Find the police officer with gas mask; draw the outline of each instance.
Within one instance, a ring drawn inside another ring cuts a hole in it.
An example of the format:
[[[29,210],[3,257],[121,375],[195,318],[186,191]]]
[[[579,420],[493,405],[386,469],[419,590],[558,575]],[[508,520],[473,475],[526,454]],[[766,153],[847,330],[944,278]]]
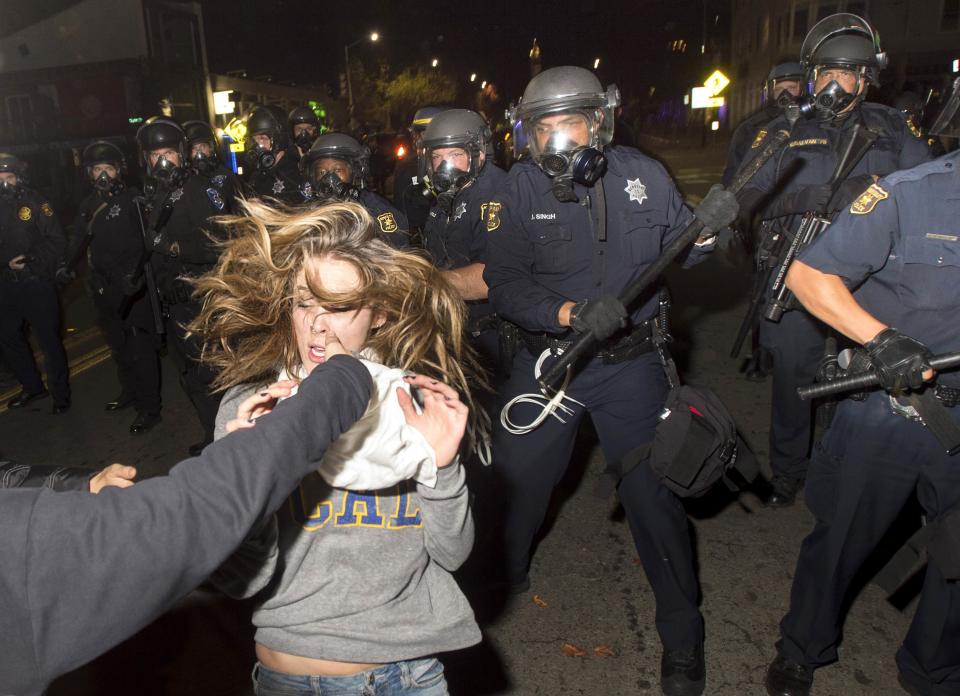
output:
[[[503,540],[509,589],[517,593],[529,587],[528,567],[531,544],[543,520],[552,491],[569,464],[579,423],[589,412],[608,463],[614,465],[652,438],[669,388],[654,342],[660,294],[654,287],[627,308],[616,298],[694,218],[662,165],[630,147],[609,147],[620,93],[613,85],[605,90],[591,71],[577,67],[557,67],[542,72],[531,80],[512,116],[518,153],[528,146],[530,158],[516,162],[485,211],[487,246],[484,280],[489,287],[489,301],[500,317],[519,326],[521,341],[510,375],[500,392],[504,404],[520,399],[508,413],[511,428],[494,418],[493,463],[504,482]],[[698,586],[687,517],[677,497],[663,485],[644,461],[621,477],[617,489],[657,604],[657,629],[662,642],[661,687],[668,696],[699,695],[704,689],[703,620],[698,608]],[[565,422],[544,415],[551,411],[524,399],[541,395],[534,373],[539,357],[547,361],[588,330],[599,340],[591,357],[575,367],[566,389]],[[714,189],[700,205],[726,207],[725,217],[697,210],[712,229],[720,229],[736,215],[736,203],[728,193]],[[703,259],[717,239],[711,232],[685,253],[688,265]]]
[[[754,114],[743,120],[734,131],[729,147],[726,166],[721,180],[724,186],[729,186],[753,144],[759,136],[762,142],[768,131],[763,127],[780,114],[783,106],[801,95],[805,90],[806,77],[799,63],[795,62],[785,62],[772,66],[766,80],[762,96],[762,108]]]
[[[137,268],[143,259],[144,251],[139,192],[125,185],[126,164],[121,149],[109,142],[97,140],[84,148],[81,158],[84,173],[94,190],[81,202],[67,256],[68,263],[57,271],[57,280],[68,281],[73,278],[77,262],[85,252],[88,260],[87,284],[97,310],[99,323],[116,364],[121,390],[118,396],[106,404],[105,409],[114,412],[134,405],[137,414],[129,428],[132,434],[144,433],[159,423],[161,403],[160,389],[159,342],[148,289],[144,282],[131,286],[130,279],[138,275]]]
[[[923,508],[927,527],[947,535],[931,554],[912,622],[896,655],[900,686],[911,696],[946,696],[960,693],[960,583],[957,576],[958,530],[943,526],[960,511],[960,374],[951,369],[935,374],[929,368],[930,357],[960,350],[960,330],[955,313],[960,303],[960,252],[956,236],[960,217],[960,153],[952,153],[933,161],[888,175],[872,185],[838,216],[830,229],[803,252],[788,274],[787,283],[811,313],[857,344],[857,351],[846,364],[852,373],[874,372],[879,385],[858,394],[846,393],[811,462],[804,496],[817,521],[800,548],[792,585],[789,610],[781,622],[777,655],[767,671],[766,686],[770,696],[807,696],[812,691],[815,669],[837,660],[843,622],[855,578],[913,496]],[[944,118],[933,131],[960,133],[956,98]],[[864,679],[878,685],[877,676],[868,672]],[[945,562],[952,552],[954,572]],[[893,685],[876,691],[897,691]]]
[[[468,333],[488,368],[493,370],[499,361],[498,326],[495,314],[487,298],[487,288],[483,275],[486,251],[489,204],[504,181],[506,173],[486,158],[491,136],[490,130],[483,118],[476,112],[463,109],[448,109],[434,116],[423,133],[418,154],[420,177],[434,201],[422,232],[423,244],[437,267],[443,270],[446,278],[457,288],[469,308]]]
[[[300,174],[297,149],[290,146],[285,114],[275,107],[262,106],[255,109],[247,119],[245,166],[246,181],[254,196],[267,199],[271,198],[287,205],[299,205],[310,198],[309,187]]]
[[[212,371],[200,362],[200,345],[195,337],[187,337],[185,327],[200,312],[201,300],[193,297],[190,280],[212,269],[220,256],[215,240],[224,238],[226,232],[210,218],[223,214],[226,204],[211,192],[210,183],[205,177],[194,175],[187,162],[187,136],[176,122],[163,118],[152,118],[137,131],[137,139],[141,162],[145,172],[149,194],[147,198],[147,240],[150,265],[164,310],[168,349],[178,370],[181,384],[191,401],[203,428],[204,440],[190,447],[190,454],[196,455],[211,441],[220,395],[212,393],[210,386],[215,376]],[[129,278],[130,289],[149,284],[145,272],[137,272]]]
[[[308,152],[320,133],[320,122],[317,116],[309,106],[297,106],[288,113],[288,122],[293,143],[296,149],[297,159],[301,158]]]
[[[776,222],[767,233],[792,238],[805,212],[832,216],[850,204],[879,176],[929,160],[926,144],[911,133],[898,113],[889,107],[863,101],[870,86],[879,84],[879,74],[887,62],[871,25],[856,15],[841,13],[826,18],[813,27],[802,44],[801,62],[813,90],[807,110],[812,117],[797,120],[784,155],[765,164],[741,195],[742,209],[755,209],[758,200],[769,199],[757,215]],[[797,398],[796,388],[814,380],[827,336],[823,323],[801,310],[783,312],[779,322],[763,320],[760,325],[760,343],[773,354],[773,386],[770,433],[770,460],[774,492],[767,502],[772,508],[792,505],[805,477],[811,449],[813,414],[810,404]],[[842,153],[852,141],[855,125],[877,136],[843,181],[829,185]],[[779,116],[766,127],[770,133],[789,126],[786,116]],[[775,268],[781,259],[771,258],[765,262]],[[759,243],[767,246],[772,237]]]
[[[204,121],[192,120],[184,122],[182,126],[187,139],[188,153],[187,159],[194,176],[198,176],[208,183],[207,194],[216,208],[226,214],[233,212],[239,183],[235,175],[222,162],[219,151],[219,139],[210,124]]]
[[[420,178],[420,164],[417,155],[405,159],[396,166],[394,173],[393,203],[407,218],[412,230],[422,230],[426,223],[433,200]],[[417,110],[410,126],[413,154],[420,152],[423,133],[436,115],[450,108],[441,106],[426,106]]]
[[[301,161],[302,175],[309,184],[315,202],[343,200],[355,200],[365,207],[374,219],[379,233],[384,240],[396,248],[405,248],[409,243],[408,225],[405,216],[380,195],[366,188],[366,178],[368,150],[355,139],[347,134],[330,132],[319,136]]]
[[[10,408],[21,408],[49,393],[53,398],[52,413],[65,413],[70,407],[70,390],[67,359],[61,337],[61,323],[59,302],[54,281],[56,270],[65,253],[66,238],[50,203],[26,185],[26,164],[12,154],[0,153],[0,278],[0,348],[7,363],[21,384],[22,392],[7,403]],[[29,324],[44,356],[47,385],[46,389],[23,331],[24,322]]]

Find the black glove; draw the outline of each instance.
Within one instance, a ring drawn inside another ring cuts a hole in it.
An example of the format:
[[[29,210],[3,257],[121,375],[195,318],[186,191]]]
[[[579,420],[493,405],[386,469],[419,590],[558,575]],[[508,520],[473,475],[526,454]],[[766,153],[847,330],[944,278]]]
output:
[[[123,296],[131,296],[136,294],[144,286],[144,277],[143,273],[138,273],[133,272],[121,275],[117,285],[120,292]]]
[[[739,206],[735,195],[718,184],[713,184],[706,196],[694,209],[694,215],[703,223],[705,227],[714,232],[718,232],[729,225],[736,219],[739,212]]]
[[[785,212],[788,214],[803,214],[809,212],[827,212],[833,193],[831,186],[827,184],[818,184],[804,187],[782,198],[791,200],[784,202],[791,208]]]
[[[579,335],[591,330],[596,340],[601,341],[609,337],[619,329],[624,327],[626,323],[627,313],[626,309],[620,300],[610,294],[594,300],[584,300],[575,304],[570,313],[570,325]]]
[[[56,270],[55,277],[55,281],[59,286],[64,287],[66,286],[76,278],[75,272],[68,270],[66,266],[61,266]]]
[[[893,393],[920,389],[923,383],[923,372],[930,368],[927,361],[932,356],[926,346],[912,338],[902,334],[894,328],[887,328],[864,345],[882,387],[887,391]]]
[[[830,200],[827,207],[827,212],[833,213],[842,210],[847,207],[863,193],[874,181],[873,177],[868,174],[849,178],[838,187],[836,192]]]

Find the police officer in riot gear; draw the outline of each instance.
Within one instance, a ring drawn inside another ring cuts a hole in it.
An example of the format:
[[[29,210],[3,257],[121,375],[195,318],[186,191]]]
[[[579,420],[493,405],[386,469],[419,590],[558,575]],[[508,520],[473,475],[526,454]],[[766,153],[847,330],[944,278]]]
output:
[[[448,109],[434,116],[422,135],[418,158],[421,178],[434,200],[422,232],[423,244],[433,261],[456,288],[467,303],[470,315],[467,328],[474,345],[492,372],[499,362],[498,327],[494,311],[487,300],[487,286],[482,277],[486,255],[488,205],[505,179],[505,173],[486,157],[491,138],[490,128],[478,113],[463,109]]]
[[[154,316],[146,283],[131,284],[130,279],[138,275],[137,267],[144,255],[143,233],[140,227],[139,192],[125,186],[124,176],[126,169],[123,153],[112,143],[97,140],[84,148],[81,158],[84,173],[94,189],[80,205],[67,255],[68,265],[58,270],[57,279],[72,280],[74,263],[85,250],[88,262],[87,284],[97,310],[99,322],[116,364],[121,390],[119,395],[104,407],[109,411],[116,411],[134,405],[137,414],[129,429],[132,434],[144,433],[160,422],[160,395],[159,338],[156,333]]]
[[[179,372],[181,384],[193,404],[203,429],[204,440],[190,447],[191,454],[196,455],[211,441],[220,395],[212,393],[210,387],[215,375],[199,360],[200,346],[195,337],[187,337],[185,327],[200,312],[201,300],[192,296],[190,279],[211,270],[220,256],[214,240],[223,237],[224,231],[210,219],[225,212],[226,203],[205,177],[193,175],[187,164],[187,138],[180,126],[169,119],[155,118],[149,120],[136,132],[141,161],[152,190],[147,202],[148,214],[147,225],[149,260],[164,309],[169,350]],[[145,275],[141,272],[130,280],[131,288],[146,281]]]
[[[486,209],[487,250],[484,274],[491,304],[501,318],[520,326],[522,340],[501,393],[502,402],[540,393],[534,374],[537,358],[563,349],[581,333],[590,331],[600,340],[593,356],[577,368],[565,390],[571,399],[564,423],[549,417],[525,434],[512,434],[494,418],[493,461],[505,484],[504,545],[508,586],[517,593],[529,587],[528,566],[531,544],[544,518],[551,492],[569,463],[579,422],[589,412],[608,463],[615,466],[625,455],[651,440],[669,388],[652,339],[659,302],[656,288],[627,308],[615,297],[658,257],[661,248],[682,232],[693,217],[663,166],[633,148],[609,147],[619,93],[613,85],[605,91],[591,71],[577,67],[559,67],[543,71],[531,80],[513,114],[518,152],[529,144],[530,158],[515,163]],[[643,566],[657,600],[657,630],[663,645],[661,687],[668,696],[700,695],[704,689],[703,620],[698,608],[698,588],[687,518],[677,497],[659,482],[651,467],[641,464],[624,475],[617,486]],[[510,421],[530,424],[544,409],[523,401],[510,410]],[[687,255],[687,264],[701,260],[717,238],[705,236]]]
[[[54,279],[66,247],[65,235],[49,202],[26,185],[26,165],[14,155],[0,153],[0,290],[0,346],[5,360],[21,384],[22,392],[7,403],[10,408],[22,408],[34,400],[50,393],[53,398],[52,413],[65,413],[70,407],[70,390],[67,360],[61,337],[60,310]],[[24,322],[29,324],[43,353],[48,385],[45,389],[23,330]]]
[[[763,104],[760,110],[745,119],[737,126],[731,138],[726,165],[722,178],[722,185],[729,186],[762,129],[761,142],[767,131],[762,128],[780,114],[784,104],[801,95],[805,90],[806,76],[798,62],[785,62],[773,66],[768,75],[763,92]]]
[[[378,231],[384,240],[396,248],[405,248],[409,242],[408,226],[405,216],[380,195],[366,188],[365,176],[367,169],[368,150],[355,139],[347,134],[330,132],[319,136],[301,161],[302,176],[309,184],[315,201],[352,199],[363,205],[375,220]]]
[[[869,187],[836,219],[831,228],[800,255],[788,274],[788,284],[811,313],[858,344],[864,370],[873,370],[880,380],[880,388],[841,402],[809,466],[805,495],[817,522],[800,549],[787,613],[781,622],[777,656],[768,669],[765,686],[771,696],[808,696],[816,668],[835,661],[851,582],[914,494],[925,512],[927,525],[935,525],[960,508],[960,461],[946,452],[960,443],[960,374],[952,370],[935,375],[927,368],[931,355],[960,350],[956,309],[960,304],[960,262],[955,233],[960,212],[960,155],[955,153],[885,177]],[[917,696],[960,694],[960,583],[947,577],[937,562],[928,565],[913,621],[896,656],[900,683],[907,693]]]
[[[811,211],[834,216],[868,187],[874,178],[930,159],[926,145],[908,130],[899,114],[888,106],[862,102],[869,86],[879,84],[879,72],[887,62],[872,27],[859,16],[843,13],[827,17],[811,29],[802,46],[801,63],[812,85],[812,118],[797,120],[784,155],[767,163],[740,196],[745,210],[754,209],[756,202],[776,191],[776,196],[759,213],[759,217],[777,222],[767,230],[769,235],[785,235],[789,240],[799,227],[801,216]],[[814,380],[827,333],[823,324],[802,310],[785,312],[779,322],[760,321],[760,343],[773,354],[773,387],[770,434],[770,455],[774,492],[767,503],[775,508],[792,505],[805,477],[811,445],[813,416],[811,406],[797,397],[796,388]],[[844,181],[833,187],[829,184],[842,151],[850,141],[855,123],[878,136]],[[766,127],[771,132],[789,126],[785,116],[777,117]],[[760,241],[763,248],[779,236]],[[780,259],[770,259],[765,262],[775,267]]]
[[[271,198],[289,205],[301,204],[310,198],[309,188],[300,174],[297,149],[290,146],[285,114],[275,107],[263,106],[256,108],[247,119],[247,128],[245,162],[246,182],[256,197]]]
[[[298,159],[304,156],[308,152],[320,133],[320,122],[317,116],[309,106],[297,106],[288,113],[288,121],[292,139],[297,151]]]
[[[412,230],[422,230],[425,225],[433,200],[420,178],[420,167],[419,158],[415,156],[406,159],[397,165],[394,172],[394,186],[393,199],[394,205],[402,211],[407,218]],[[423,133],[436,115],[450,108],[441,106],[426,106],[417,110],[410,127],[413,152],[418,153],[421,148]]]
[[[233,212],[238,182],[234,174],[222,163],[219,152],[219,140],[213,128],[205,121],[194,120],[184,122],[183,128],[187,141],[189,163],[194,175],[202,178],[208,185],[207,191],[213,205],[224,214]]]

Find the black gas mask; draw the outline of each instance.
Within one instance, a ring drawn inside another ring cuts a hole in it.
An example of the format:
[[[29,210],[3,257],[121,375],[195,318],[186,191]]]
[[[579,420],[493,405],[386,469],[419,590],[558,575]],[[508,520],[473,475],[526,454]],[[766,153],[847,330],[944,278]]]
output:
[[[274,167],[277,161],[277,156],[272,147],[268,148],[264,148],[259,145],[255,145],[251,150],[247,151],[246,158],[249,166],[258,171],[265,171]]]
[[[294,142],[303,153],[307,152],[316,140],[318,136],[315,130],[306,129],[300,131],[294,138]]]
[[[445,160],[428,176],[430,189],[436,195],[438,206],[448,215],[452,209],[454,200],[459,191],[472,180],[470,172],[462,170],[454,166],[451,162]]]
[[[335,171],[328,171],[314,179],[313,189],[314,193],[321,198],[332,199],[345,199],[351,197],[356,197],[358,193],[357,189],[349,183],[343,182]]]
[[[106,171],[101,171],[99,175],[93,180],[93,185],[97,192],[104,197],[110,197],[120,192],[124,187],[123,183],[119,176],[111,178]]]
[[[151,174],[159,184],[172,188],[177,186],[184,180],[185,176],[183,168],[179,166],[162,156],[161,156],[153,166]]]
[[[199,174],[209,175],[216,171],[217,167],[217,160],[215,156],[205,154],[202,150],[197,150],[191,157],[191,163]]]
[[[562,133],[555,133],[550,137],[537,163],[541,170],[553,179],[553,192],[559,201],[568,202],[578,200],[573,188],[575,183],[591,187],[600,179],[606,170],[607,160],[601,151],[593,147],[576,145]]]
[[[853,103],[857,95],[845,91],[836,80],[832,80],[813,97],[813,106],[820,121],[830,121],[840,116],[842,111]]]
[[[13,183],[7,180],[0,181],[0,198],[7,199],[15,199],[19,197],[21,193],[19,182]]]

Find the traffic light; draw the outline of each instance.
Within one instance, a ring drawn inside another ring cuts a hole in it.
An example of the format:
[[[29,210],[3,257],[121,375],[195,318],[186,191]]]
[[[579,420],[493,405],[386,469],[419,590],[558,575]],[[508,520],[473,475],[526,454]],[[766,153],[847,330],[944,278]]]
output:
[[[339,73],[340,92],[340,96],[344,98],[347,94],[348,90],[346,73]]]

